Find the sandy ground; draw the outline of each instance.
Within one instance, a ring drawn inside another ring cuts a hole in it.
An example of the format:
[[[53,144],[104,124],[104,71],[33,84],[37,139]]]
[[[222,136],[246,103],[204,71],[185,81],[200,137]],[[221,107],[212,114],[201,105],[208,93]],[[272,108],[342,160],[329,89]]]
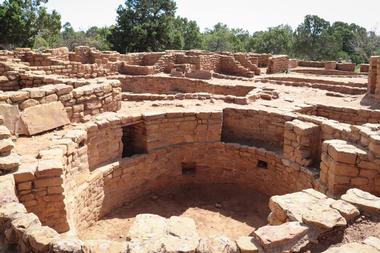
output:
[[[63,133],[66,131],[71,127],[69,126],[65,127],[67,128],[62,129],[58,129],[51,132],[44,133],[30,137],[23,136],[19,136],[15,142],[15,147],[14,151],[20,155],[33,156],[35,157],[39,152],[40,151],[47,148],[52,145],[51,144],[53,139],[61,138],[59,137],[63,135]]]
[[[348,226],[345,230],[341,231],[333,231],[321,238],[318,245],[312,245],[314,246],[305,253],[318,253],[322,252],[331,247],[341,246],[341,245],[354,242],[361,242],[368,238],[368,237],[373,236],[380,238],[380,218],[362,216]]]
[[[233,239],[243,235],[249,235],[257,228],[267,224],[266,218],[269,213],[268,203],[269,197],[259,193],[252,189],[242,188],[235,185],[218,185],[198,186],[194,185],[181,188],[175,191],[163,192],[147,195],[128,205],[121,207],[99,221],[93,226],[79,233],[79,237],[83,240],[105,239],[122,241],[126,239],[129,229],[133,222],[137,214],[147,213],[159,215],[165,217],[178,216],[191,218],[195,221],[199,234],[203,237],[217,235],[226,235]]]

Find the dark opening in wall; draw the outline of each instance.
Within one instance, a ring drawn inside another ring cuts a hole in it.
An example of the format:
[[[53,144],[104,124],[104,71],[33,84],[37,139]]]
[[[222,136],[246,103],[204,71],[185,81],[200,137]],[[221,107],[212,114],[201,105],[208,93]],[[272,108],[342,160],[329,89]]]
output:
[[[79,148],[80,148],[85,146],[85,140],[82,140],[79,144]]]
[[[196,173],[196,163],[194,162],[183,162],[182,165],[182,175],[185,176],[194,176]]]
[[[122,139],[123,145],[123,152],[122,157],[130,157],[137,154],[142,154],[147,153],[146,129],[144,123],[140,123],[136,124],[123,127],[123,135]]]
[[[268,169],[268,163],[266,161],[258,160],[257,165],[258,168],[264,169]]]

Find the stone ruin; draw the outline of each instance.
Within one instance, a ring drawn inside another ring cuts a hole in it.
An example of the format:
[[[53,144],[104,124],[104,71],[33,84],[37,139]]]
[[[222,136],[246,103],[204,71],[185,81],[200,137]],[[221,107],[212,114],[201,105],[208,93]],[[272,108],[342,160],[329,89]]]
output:
[[[64,48],[52,49],[39,52],[24,48],[0,52],[0,252],[45,253],[106,253],[184,252],[193,253],[315,252],[341,253],[354,252],[380,253],[380,98],[379,57],[372,57],[370,65],[362,65],[358,74],[353,64],[291,60],[286,56],[246,53],[213,53],[202,51],[170,51],[151,53],[120,54],[115,52],[103,52],[87,47],[77,47],[73,53]]]

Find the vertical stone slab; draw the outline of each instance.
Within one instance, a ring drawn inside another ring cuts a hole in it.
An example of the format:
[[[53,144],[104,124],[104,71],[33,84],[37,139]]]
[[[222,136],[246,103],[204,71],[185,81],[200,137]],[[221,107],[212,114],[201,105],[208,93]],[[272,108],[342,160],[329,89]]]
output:
[[[379,84],[378,81],[378,71],[380,56],[372,56],[370,60],[370,64],[368,76],[368,93],[370,94],[374,94],[376,93],[377,85]]]
[[[4,125],[10,130],[12,134],[15,134],[17,132],[16,129],[16,125],[20,118],[20,112],[17,105],[1,104],[0,105],[0,116],[2,116],[4,120]]]
[[[28,135],[34,135],[40,133],[60,127],[70,123],[70,121],[63,105],[61,102],[52,102],[54,103],[43,104],[27,108],[23,111],[21,115],[21,119],[25,126]]]

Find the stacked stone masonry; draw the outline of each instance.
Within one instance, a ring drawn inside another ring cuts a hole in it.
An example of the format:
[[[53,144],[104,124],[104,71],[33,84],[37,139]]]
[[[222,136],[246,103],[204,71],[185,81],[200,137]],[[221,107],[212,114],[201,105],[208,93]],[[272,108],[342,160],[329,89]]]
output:
[[[170,51],[154,53],[136,53],[123,55],[115,52],[103,52],[87,47],[78,47],[71,53],[66,48],[50,49],[41,53],[26,49],[0,52],[0,249],[25,253],[178,252],[303,252],[332,233],[341,232],[358,222],[358,217],[378,217],[380,213],[380,113],[370,107],[356,108],[327,104],[297,103],[283,96],[295,91],[299,83],[308,82],[325,91],[335,86],[335,91],[352,99],[350,94],[361,95],[350,90],[365,89],[362,82],[333,80],[303,76],[297,78],[280,72],[287,72],[289,67],[322,69],[328,71],[352,72],[353,65],[322,62],[289,61],[289,57],[249,53],[212,53],[201,51]],[[232,239],[224,235],[212,237],[201,236],[193,219],[182,217],[138,214],[130,228],[128,239],[121,242],[106,240],[78,240],[77,233],[89,228],[118,208],[124,207],[150,193],[185,187],[207,186],[216,184],[242,186],[270,196],[267,225],[256,228],[251,234]],[[380,239],[373,236],[360,241],[328,248],[326,252],[379,252]],[[369,73],[368,93],[373,94],[376,102],[377,57],[372,57]],[[275,85],[285,84],[276,82],[294,83],[294,90],[277,92]],[[256,82],[251,78],[259,74],[264,76]]]

